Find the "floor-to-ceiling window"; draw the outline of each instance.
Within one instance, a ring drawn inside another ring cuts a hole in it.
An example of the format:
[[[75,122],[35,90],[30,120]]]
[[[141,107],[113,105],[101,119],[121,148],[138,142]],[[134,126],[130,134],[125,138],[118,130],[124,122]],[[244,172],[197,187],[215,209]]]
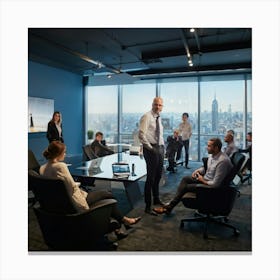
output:
[[[94,134],[98,131],[102,132],[107,142],[113,143],[117,141],[118,131],[118,86],[96,86],[94,87],[88,87],[87,108],[88,115],[86,119],[88,120],[86,126],[88,130],[93,130]]]
[[[162,118],[164,126],[164,139],[172,133],[173,129],[177,128],[181,120],[181,116],[183,112],[189,112],[189,119],[193,128],[193,134],[191,138],[190,151],[190,160],[200,161],[202,157],[207,155],[206,145],[209,138],[218,136],[223,140],[225,132],[229,129],[235,130],[235,141],[238,147],[242,147],[245,143],[245,137],[247,132],[252,130],[252,96],[251,75],[229,75],[227,76],[205,76],[189,78],[155,80],[147,82],[143,81],[134,84],[110,86],[92,86],[87,89],[88,94],[87,111],[88,111],[86,128],[95,132],[99,130],[103,132],[106,140],[112,143],[120,142],[133,144],[133,135],[138,129],[140,117],[152,107],[152,101],[155,96],[162,96],[164,104],[162,114]]]
[[[121,138],[121,142],[133,144],[133,133],[137,133],[140,119],[143,114],[148,111],[151,110],[153,98],[155,97],[156,90],[156,86],[155,82],[148,82],[150,83],[124,85],[121,87],[122,97],[122,105],[120,109],[122,111],[121,124],[121,132],[120,130]]]
[[[246,125],[246,133],[248,132],[252,132],[252,80],[247,80],[247,96],[246,100],[247,104],[246,109],[245,107],[247,113],[247,117],[245,125]]]
[[[207,156],[207,152],[206,148],[208,139],[211,137],[219,137],[223,140],[226,131],[230,129],[234,130],[235,134],[234,136],[236,145],[241,148],[244,140],[244,108],[245,82],[242,76],[224,76],[214,77],[207,77],[201,81],[200,88],[201,99],[200,108],[200,145],[201,157]]]
[[[183,78],[179,79],[164,80],[160,84],[160,95],[163,99],[164,105],[162,113],[162,119],[164,123],[164,139],[166,140],[168,135],[173,135],[173,130],[178,128],[180,123],[182,120],[182,114],[186,111],[189,115],[189,120],[192,126],[193,132],[190,142],[189,152],[189,156],[190,160],[197,160],[197,133],[198,125],[197,127],[198,97],[198,87],[197,78]]]

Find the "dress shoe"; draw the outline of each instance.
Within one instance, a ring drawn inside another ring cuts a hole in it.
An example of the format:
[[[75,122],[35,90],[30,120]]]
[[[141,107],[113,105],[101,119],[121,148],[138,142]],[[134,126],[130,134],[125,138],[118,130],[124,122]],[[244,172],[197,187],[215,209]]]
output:
[[[167,206],[159,207],[152,208],[154,209],[152,210],[158,214],[162,214],[164,213],[166,214],[170,214],[171,212],[171,210],[168,206],[167,204]]]
[[[145,209],[145,213],[155,216],[157,216],[157,214],[153,211],[152,211],[150,207],[146,207]]]
[[[171,171],[169,172],[175,173],[175,169],[173,167],[169,167],[168,166],[167,171]]]
[[[125,238],[129,235],[126,233],[121,231],[117,232],[119,231],[115,231],[115,235],[116,235],[118,240],[120,240]]]

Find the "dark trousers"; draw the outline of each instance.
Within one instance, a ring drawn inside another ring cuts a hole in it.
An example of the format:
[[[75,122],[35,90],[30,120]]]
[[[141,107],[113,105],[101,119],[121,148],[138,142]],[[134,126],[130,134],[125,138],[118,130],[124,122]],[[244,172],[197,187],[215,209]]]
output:
[[[111,192],[105,191],[91,191],[93,192],[88,192],[87,198],[86,199],[89,206],[89,207],[94,206],[95,203],[101,200],[106,199],[115,199],[115,198]],[[117,204],[114,204],[113,207],[111,215],[111,217],[115,219],[120,223],[122,223],[123,216],[117,206]]]
[[[169,204],[168,208],[171,210],[180,202],[185,193],[190,192],[196,192],[196,187],[198,186],[202,186],[204,185],[200,183],[195,179],[194,179],[190,176],[187,176],[183,177],[177,189],[175,197],[173,198]]]
[[[150,207],[152,203],[151,200],[151,196],[153,195],[154,202],[155,201],[159,199],[159,184],[162,174],[163,167],[164,153],[164,147],[162,146],[158,146],[152,151],[144,147],[143,150],[143,154],[146,162],[147,176],[145,184],[144,193],[146,207]]]
[[[177,150],[178,149],[170,149],[166,151],[166,155],[168,159],[170,169],[171,168],[177,167],[176,166],[175,157]]]
[[[182,146],[181,144],[178,148],[176,159],[177,160],[179,160],[181,156],[182,149],[184,146],[185,152],[185,164],[186,168],[188,166],[189,156],[189,139],[187,140],[182,141]]]

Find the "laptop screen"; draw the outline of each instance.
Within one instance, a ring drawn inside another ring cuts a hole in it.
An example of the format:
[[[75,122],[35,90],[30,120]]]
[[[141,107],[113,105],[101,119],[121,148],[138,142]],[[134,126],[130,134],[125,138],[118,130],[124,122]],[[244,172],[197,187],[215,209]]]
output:
[[[130,169],[129,164],[125,163],[113,163],[112,166],[112,170],[114,175],[119,176],[123,175],[124,176],[129,176],[130,174]]]

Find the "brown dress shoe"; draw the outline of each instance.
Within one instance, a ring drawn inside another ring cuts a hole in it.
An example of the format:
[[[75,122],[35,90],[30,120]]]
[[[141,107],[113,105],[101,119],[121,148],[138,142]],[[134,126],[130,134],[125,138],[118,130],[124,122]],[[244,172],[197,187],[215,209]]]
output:
[[[158,214],[162,214],[167,212],[167,209],[163,207],[156,207],[152,209],[154,210],[153,211],[157,213]]]

